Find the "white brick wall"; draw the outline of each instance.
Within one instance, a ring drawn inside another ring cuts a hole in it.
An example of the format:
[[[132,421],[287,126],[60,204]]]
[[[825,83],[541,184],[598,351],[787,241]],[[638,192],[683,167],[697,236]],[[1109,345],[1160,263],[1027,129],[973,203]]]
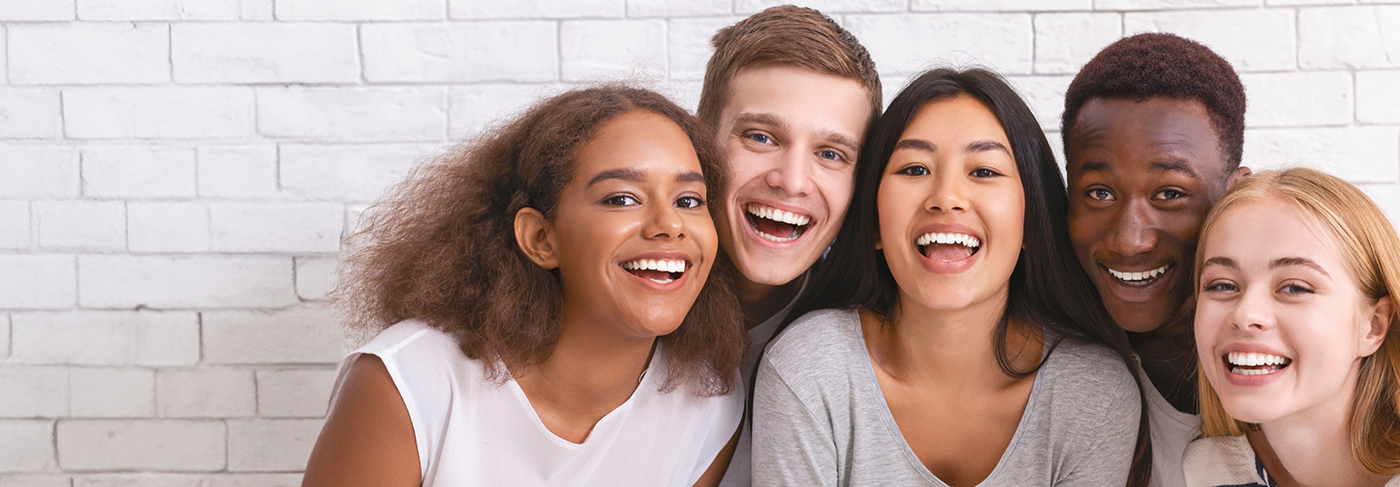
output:
[[[549,95],[582,82],[634,75],[693,109],[714,31],[779,0],[0,0],[0,264],[0,486],[185,486],[240,487],[294,485],[319,428],[345,343],[327,303],[340,242],[362,210],[420,161]],[[1056,145],[1064,91],[1077,69],[1105,45],[1125,34],[1166,30],[1199,39],[1234,63],[1249,91],[1245,163],[1258,169],[1300,164],[1323,168],[1357,183],[1393,216],[1400,215],[1400,4],[1364,0],[814,0],[809,2],[852,30],[876,58],[889,100],[912,74],[932,65],[987,66],[1003,72],[1023,94]]]

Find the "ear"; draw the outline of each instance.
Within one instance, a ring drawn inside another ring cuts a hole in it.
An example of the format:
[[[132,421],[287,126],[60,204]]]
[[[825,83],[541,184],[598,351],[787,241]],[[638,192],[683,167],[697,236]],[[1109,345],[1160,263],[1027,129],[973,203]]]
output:
[[[516,213],[514,221],[514,229],[516,242],[521,251],[536,264],[545,269],[553,269],[559,267],[556,251],[556,244],[552,230],[549,223],[541,212],[533,208],[526,207],[521,209]]]
[[[1362,339],[1361,348],[1362,356],[1369,356],[1378,350],[1383,344],[1388,332],[1395,305],[1389,295],[1380,298],[1374,306],[1370,307],[1369,326],[1365,329],[1366,334]]]
[[[1227,179],[1227,184],[1226,189],[1233,187],[1236,182],[1243,178],[1251,175],[1252,171],[1249,167],[1241,166],[1234,170]]]

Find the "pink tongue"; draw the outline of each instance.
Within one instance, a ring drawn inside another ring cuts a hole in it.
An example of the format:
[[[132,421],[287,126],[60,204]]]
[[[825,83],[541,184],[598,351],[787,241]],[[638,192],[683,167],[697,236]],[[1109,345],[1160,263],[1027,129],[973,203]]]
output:
[[[798,236],[797,226],[764,218],[756,218],[750,218],[754,223],[754,227],[759,231],[768,235],[780,238],[792,238]]]
[[[635,270],[630,272],[645,279],[660,280],[666,280],[670,278],[669,273],[663,271],[651,270]]]
[[[925,247],[924,252],[925,256],[932,259],[947,262],[959,260],[969,257],[973,254],[973,249],[960,244],[931,244]]]

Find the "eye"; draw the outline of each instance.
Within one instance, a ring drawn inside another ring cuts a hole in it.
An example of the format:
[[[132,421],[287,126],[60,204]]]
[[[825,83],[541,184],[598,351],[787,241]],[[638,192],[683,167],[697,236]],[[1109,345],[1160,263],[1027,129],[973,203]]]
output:
[[[1286,282],[1280,287],[1279,292],[1286,295],[1296,295],[1313,294],[1315,291],[1303,283],[1294,281]]]
[[[1207,283],[1204,288],[1204,291],[1209,292],[1231,292],[1238,291],[1237,286],[1232,282],[1224,280],[1217,280]]]
[[[1104,188],[1092,188],[1084,192],[1087,198],[1099,201],[1113,201],[1117,199],[1110,191]]]
[[[897,172],[897,174],[917,177],[929,175],[930,173],[926,167],[918,165],[915,165],[904,168]]]
[[[745,135],[749,140],[759,144],[767,145],[772,143],[772,139],[767,134],[759,133],[750,133]]]
[[[844,159],[841,153],[834,150],[826,149],[827,150],[822,150],[817,153],[818,157],[827,160],[835,161],[839,161]]]
[[[994,177],[1001,176],[1001,174],[989,168],[977,168],[970,173],[970,175],[976,178],[990,178]]]
[[[675,206],[679,208],[691,209],[703,207],[705,205],[705,201],[701,198],[697,196],[683,196],[675,201]]]
[[[632,206],[640,204],[639,200],[630,195],[622,194],[612,195],[603,200],[602,203],[606,205],[617,206]]]
[[[1172,200],[1185,197],[1187,195],[1180,191],[1172,189],[1165,189],[1154,194],[1152,199],[1157,200]]]

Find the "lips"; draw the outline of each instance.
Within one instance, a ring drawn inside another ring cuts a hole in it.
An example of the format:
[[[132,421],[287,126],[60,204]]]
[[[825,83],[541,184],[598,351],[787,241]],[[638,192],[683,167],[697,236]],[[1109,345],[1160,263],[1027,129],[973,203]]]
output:
[[[621,267],[629,273],[662,285],[668,284],[683,277],[685,273],[691,266],[687,261],[679,259],[666,259],[637,259],[621,263]]]
[[[810,216],[756,203],[747,203],[745,207],[745,215],[750,227],[760,238],[775,243],[787,243],[798,239],[806,232],[812,219]]]

